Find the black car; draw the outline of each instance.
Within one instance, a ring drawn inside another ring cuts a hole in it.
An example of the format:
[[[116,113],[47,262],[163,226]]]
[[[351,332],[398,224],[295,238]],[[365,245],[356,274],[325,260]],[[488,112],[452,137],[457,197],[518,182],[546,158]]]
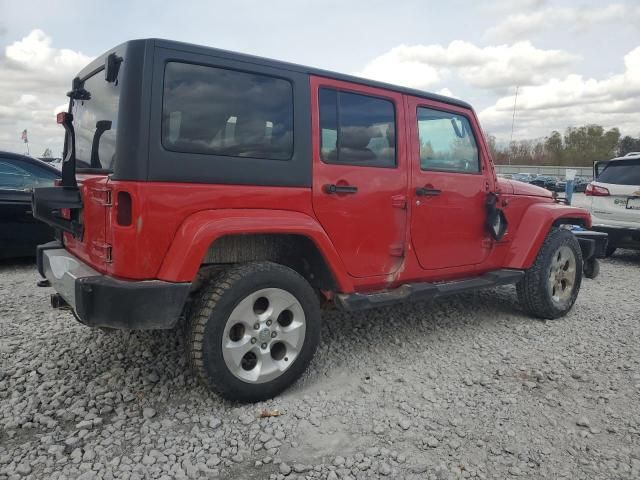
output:
[[[584,193],[588,184],[592,181],[592,178],[588,177],[583,177],[577,176],[574,181],[574,192],[579,192]]]
[[[556,186],[558,179],[552,176],[539,175],[529,182],[532,184],[541,187],[545,188],[551,191],[556,191]]]
[[[18,154],[0,151],[0,258],[34,256],[37,245],[51,241],[54,236],[53,230],[45,224],[34,219],[31,212],[31,199],[33,187],[52,185],[55,180],[60,178],[61,174],[56,168],[36,159]]]

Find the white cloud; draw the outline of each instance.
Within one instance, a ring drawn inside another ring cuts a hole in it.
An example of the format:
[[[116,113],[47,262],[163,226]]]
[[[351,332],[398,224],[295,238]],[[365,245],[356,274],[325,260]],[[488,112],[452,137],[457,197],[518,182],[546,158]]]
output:
[[[494,0],[493,2],[484,4],[482,6],[489,10],[500,12],[509,11],[519,11],[532,9],[541,7],[548,2],[545,0]]]
[[[430,88],[439,83],[452,72],[456,74],[470,86],[498,90],[519,85],[530,85],[541,84],[555,74],[566,72],[577,57],[563,50],[543,50],[535,47],[529,42],[520,42],[510,45],[479,47],[469,42],[457,40],[446,46],[436,44],[428,45],[398,46],[368,63],[359,75],[370,78],[422,89]]]
[[[55,114],[66,99],[66,93],[70,88],[72,78],[92,59],[88,56],[72,50],[55,48],[52,44],[52,39],[41,30],[35,29],[25,37],[7,46],[0,56],[0,150],[6,150],[22,153],[26,149],[20,138],[20,134],[25,127],[29,132],[30,149],[33,156],[41,155],[45,148],[51,148],[56,155],[60,153],[63,141],[63,131],[55,122]]]
[[[485,37],[491,40],[506,41],[514,41],[544,30],[561,28],[568,31],[577,32],[585,31],[596,25],[609,24],[622,25],[633,25],[637,26],[640,21],[640,7],[635,7],[619,4],[612,4],[601,7],[579,7],[575,8],[567,7],[550,7],[530,12],[513,14],[508,16],[494,27],[487,30]]]
[[[457,98],[452,92],[449,88],[444,87],[436,92],[438,94],[450,97]]]
[[[586,78],[580,75],[572,74],[560,79],[554,78],[541,85],[524,87],[520,91],[517,99],[516,136],[520,138],[529,138],[547,134],[552,127],[561,129],[571,126],[595,123],[608,127],[619,127],[624,133],[636,135],[640,132],[640,121],[637,116],[640,109],[640,45],[624,57],[625,69],[623,73],[612,75],[604,79]],[[515,96],[509,95],[498,99],[494,105],[481,111],[479,115],[484,128],[492,133],[505,134],[510,130]]]

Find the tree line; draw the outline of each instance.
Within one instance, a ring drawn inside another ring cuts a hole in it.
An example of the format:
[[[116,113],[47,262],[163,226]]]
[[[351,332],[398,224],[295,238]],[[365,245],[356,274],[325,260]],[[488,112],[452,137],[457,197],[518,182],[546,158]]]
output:
[[[618,128],[612,128],[608,130],[599,125],[592,124],[579,127],[568,127],[563,134],[554,130],[549,136],[537,139],[513,141],[506,145],[499,145],[493,135],[487,135],[487,141],[495,164],[530,165],[585,166],[591,166],[596,160],[607,160],[634,151],[640,151],[640,137],[626,136],[622,137]]]

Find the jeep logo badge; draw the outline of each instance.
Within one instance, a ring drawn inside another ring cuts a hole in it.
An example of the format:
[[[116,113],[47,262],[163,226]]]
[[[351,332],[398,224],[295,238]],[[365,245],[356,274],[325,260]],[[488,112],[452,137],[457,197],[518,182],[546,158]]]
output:
[[[267,343],[271,338],[271,333],[269,328],[265,327],[260,331],[258,335],[258,339],[260,343]]]

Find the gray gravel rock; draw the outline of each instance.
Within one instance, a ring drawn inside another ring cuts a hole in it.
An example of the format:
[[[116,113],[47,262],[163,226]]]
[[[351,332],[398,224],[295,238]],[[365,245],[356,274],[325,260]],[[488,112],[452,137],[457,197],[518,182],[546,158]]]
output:
[[[249,405],[229,404],[200,386],[187,368],[181,331],[107,333],[81,326],[68,312],[51,310],[47,301],[52,289],[35,287],[38,276],[33,265],[21,262],[0,265],[0,480],[27,478],[76,479],[183,479],[190,478],[349,479],[402,478],[408,479],[499,478],[640,479],[640,417],[637,409],[640,392],[640,294],[640,254],[622,250],[603,262],[599,279],[585,281],[576,305],[566,318],[551,322],[532,320],[519,311],[512,286],[423,303],[349,314],[330,309],[323,312],[323,340],[309,369],[295,386],[276,399]],[[259,418],[261,410],[280,410],[280,417]]]
[[[143,414],[144,418],[149,419],[150,419],[156,416],[156,412],[157,413],[155,409],[148,407],[143,409]]]

